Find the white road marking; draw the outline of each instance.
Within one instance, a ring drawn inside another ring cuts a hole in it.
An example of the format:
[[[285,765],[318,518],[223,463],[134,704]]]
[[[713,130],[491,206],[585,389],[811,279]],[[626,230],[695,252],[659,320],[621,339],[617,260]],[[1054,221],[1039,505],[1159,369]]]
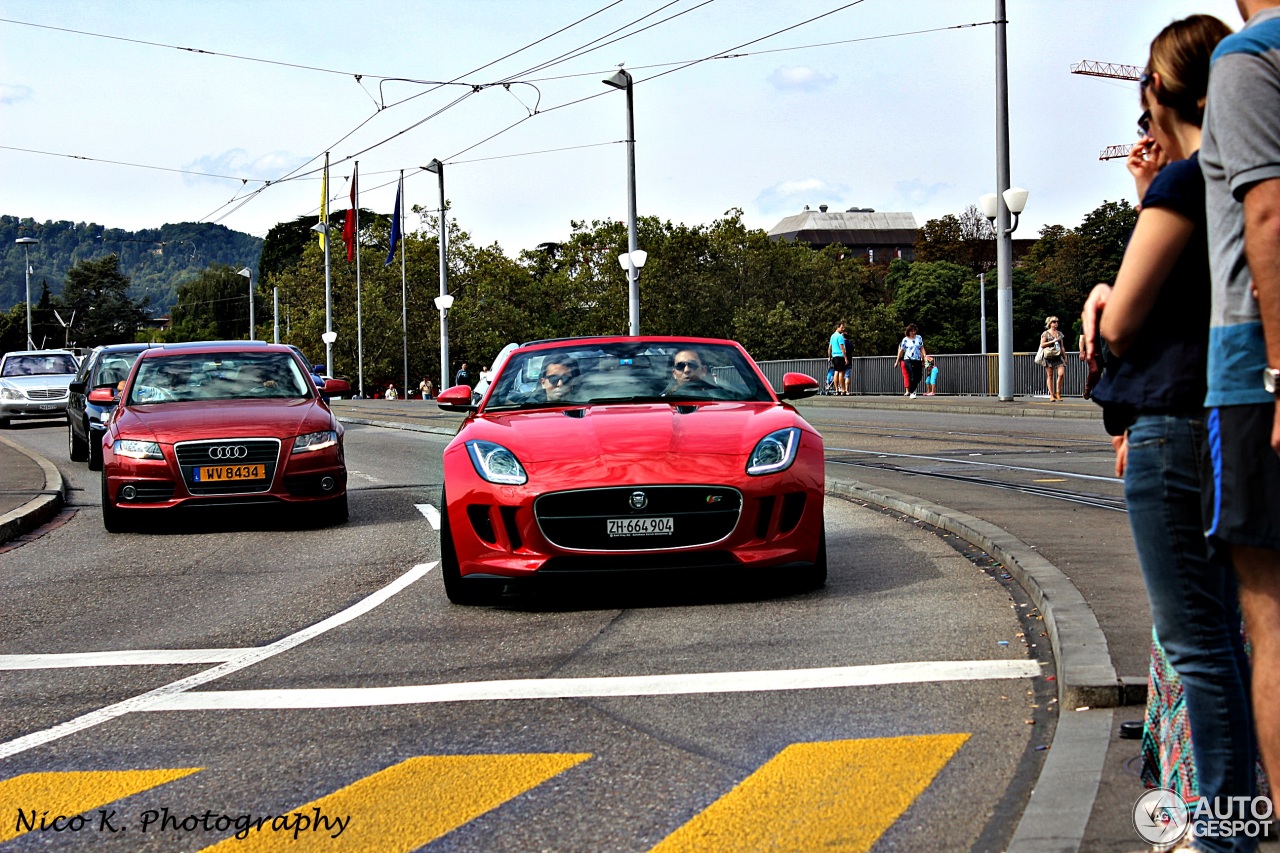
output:
[[[32,733],[0,744],[0,760],[112,720],[132,712],[146,710],[151,706],[173,696],[246,668],[290,649],[357,618],[373,609],[427,573],[436,563],[418,564],[391,583],[342,611],[269,645],[242,650],[233,658],[215,667],[75,718],[42,731]]]
[[[415,504],[415,506],[424,516],[431,525],[434,530],[440,530],[440,512],[433,506],[429,504]]]
[[[232,649],[152,650],[129,650],[98,652],[0,655],[0,671],[110,666],[129,666],[220,663],[227,661],[247,650],[243,648]]]
[[[678,674],[620,677],[530,679],[371,688],[296,689],[187,692],[165,696],[139,710],[165,711],[334,708],[436,703],[442,702],[652,696],[839,688],[911,683],[1029,678],[1041,675],[1041,664],[1028,660],[977,660],[969,661],[934,661],[792,670]]]

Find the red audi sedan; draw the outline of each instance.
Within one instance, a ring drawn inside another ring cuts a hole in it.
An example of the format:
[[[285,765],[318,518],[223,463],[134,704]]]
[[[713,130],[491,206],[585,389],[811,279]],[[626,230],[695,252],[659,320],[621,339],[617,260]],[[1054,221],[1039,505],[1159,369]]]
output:
[[[508,353],[483,398],[474,406],[466,385],[445,390],[437,400],[443,410],[469,412],[459,432],[445,449],[441,526],[442,576],[449,599],[458,604],[490,603],[513,580],[598,572],[766,569],[813,588],[826,582],[826,551],[823,517],[824,471],[822,438],[786,401],[817,393],[818,382],[800,373],[786,374],[780,399],[746,351],[733,341],[663,337],[598,337],[529,343]]]
[[[113,532],[136,528],[143,520],[180,507],[244,506],[249,505],[311,507],[314,518],[338,524],[348,519],[343,428],[321,398],[304,365],[288,347],[246,341],[167,345],[142,352],[130,373],[102,438],[102,511],[105,528]],[[349,384],[340,380],[327,380],[323,392],[331,394],[347,393]],[[88,399],[110,402],[114,388],[95,389]]]

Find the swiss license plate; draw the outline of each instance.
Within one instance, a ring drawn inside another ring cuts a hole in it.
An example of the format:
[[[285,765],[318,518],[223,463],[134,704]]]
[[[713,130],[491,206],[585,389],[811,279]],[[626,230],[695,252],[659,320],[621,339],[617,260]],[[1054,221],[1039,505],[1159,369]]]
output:
[[[41,404],[38,408],[43,411],[51,411],[57,409],[57,405],[53,404]]]
[[[265,478],[265,466],[261,464],[251,465],[213,466],[199,467],[194,470],[194,481],[199,483],[247,480],[260,480]]]
[[[610,537],[623,536],[664,536],[673,534],[673,517],[651,517],[641,518],[607,519],[607,532]]]

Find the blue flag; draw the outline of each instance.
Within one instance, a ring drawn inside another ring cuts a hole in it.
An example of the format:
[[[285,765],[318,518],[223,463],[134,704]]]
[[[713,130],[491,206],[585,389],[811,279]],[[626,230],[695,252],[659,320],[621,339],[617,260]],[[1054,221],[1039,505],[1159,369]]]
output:
[[[402,178],[397,190],[390,237],[390,247],[388,255],[384,263],[384,267],[392,263],[401,234],[401,228],[400,224],[401,214],[401,194],[403,186],[403,180]]]

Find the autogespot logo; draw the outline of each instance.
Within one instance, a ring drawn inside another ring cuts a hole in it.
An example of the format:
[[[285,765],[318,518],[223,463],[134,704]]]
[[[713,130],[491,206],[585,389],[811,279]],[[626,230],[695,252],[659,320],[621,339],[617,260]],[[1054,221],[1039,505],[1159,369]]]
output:
[[[1178,794],[1170,789],[1157,788],[1148,791],[1138,798],[1133,809],[1133,824],[1139,835],[1147,842],[1153,845],[1173,844],[1182,838],[1188,831],[1188,806]]]
[[[227,459],[241,459],[247,457],[248,453],[247,447],[238,445],[236,446],[216,446],[208,448],[208,456],[212,459],[224,460]]]

